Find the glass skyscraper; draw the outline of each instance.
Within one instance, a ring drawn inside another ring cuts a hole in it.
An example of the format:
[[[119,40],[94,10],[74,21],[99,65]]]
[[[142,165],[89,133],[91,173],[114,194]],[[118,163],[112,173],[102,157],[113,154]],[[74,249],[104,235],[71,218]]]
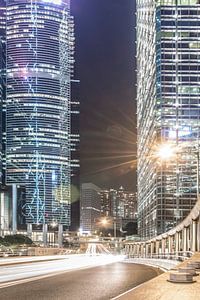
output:
[[[181,221],[187,215],[197,199],[198,166],[200,123],[200,32],[200,2],[196,0],[137,0],[137,72],[138,76],[137,89],[138,139],[138,202],[139,234],[145,239],[167,231]],[[174,155],[168,160],[161,160],[157,155],[158,147],[163,144],[167,144],[174,149]]]
[[[5,24],[3,28],[4,32],[5,48],[2,52],[5,56],[5,67],[1,66],[2,70],[6,69],[6,84],[2,83],[1,87],[5,95],[2,101],[4,109],[4,130],[3,137],[5,181],[5,186],[12,186],[13,193],[17,194],[17,188],[23,188],[26,196],[21,200],[17,199],[13,211],[14,215],[18,210],[20,217],[18,221],[27,224],[49,224],[53,222],[70,226],[71,176],[71,145],[72,141],[71,122],[71,79],[73,71],[74,57],[74,23],[73,18],[70,14],[70,0],[9,0],[1,2],[5,13],[1,14],[1,24]]]

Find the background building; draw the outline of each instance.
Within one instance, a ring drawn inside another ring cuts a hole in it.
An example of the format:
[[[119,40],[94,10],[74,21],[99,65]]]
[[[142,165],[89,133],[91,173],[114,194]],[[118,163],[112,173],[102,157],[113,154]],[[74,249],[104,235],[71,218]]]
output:
[[[97,186],[91,183],[83,183],[81,186],[81,193],[80,214],[80,228],[81,232],[86,233],[88,234],[93,233],[98,229],[98,224],[100,216],[101,208],[101,197],[100,193],[101,189]]]
[[[14,233],[18,227],[28,224],[44,225],[47,231],[47,225],[52,223],[69,227],[71,219],[70,211],[72,190],[71,185],[72,180],[78,187],[79,167],[79,145],[78,120],[74,121],[79,109],[79,101],[71,98],[71,82],[74,60],[74,23],[73,18],[70,14],[70,0],[39,0],[35,1],[9,0],[1,1],[0,19],[1,81],[1,106],[3,106],[1,117],[2,124],[1,133],[3,160],[3,185],[1,193],[1,218],[5,218],[5,207],[13,208],[10,212],[11,220],[7,229],[11,227]],[[7,199],[11,201],[8,206]]]
[[[199,82],[199,73],[200,67],[199,60],[200,42],[199,44],[200,24],[198,20],[200,7],[199,1],[193,0],[137,0],[137,72],[138,76],[137,91],[138,137],[138,210],[139,234],[143,237],[152,237],[168,230],[181,221],[189,212],[196,201],[197,187],[197,153],[199,153],[200,113]],[[174,151],[174,155],[171,159],[162,161],[157,155],[158,147],[167,143]]]
[[[133,222],[135,223],[137,218],[137,197],[136,193],[133,193],[129,191],[127,191],[122,187],[121,186],[118,190],[112,189],[106,190],[102,190],[101,193],[101,216],[110,218],[109,217],[116,221],[117,227],[118,231],[119,230],[125,227],[128,223]]]

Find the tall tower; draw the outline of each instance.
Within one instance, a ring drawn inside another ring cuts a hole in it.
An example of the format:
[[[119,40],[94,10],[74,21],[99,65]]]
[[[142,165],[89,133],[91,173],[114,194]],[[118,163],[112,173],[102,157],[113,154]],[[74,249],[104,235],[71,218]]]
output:
[[[71,172],[70,160],[71,156],[71,79],[74,60],[74,23],[70,13],[70,0],[6,0],[6,59],[7,73],[6,96],[6,163],[5,182],[7,186],[12,186],[13,196],[13,222],[16,222],[15,217],[17,208],[20,215],[19,221],[26,224],[47,224],[54,222],[70,226]],[[23,187],[25,191],[25,200],[15,203],[17,196],[17,189]]]
[[[200,5],[198,0],[137,0],[137,75],[138,79],[137,88],[138,140],[138,202],[139,234],[143,237],[148,238],[167,231],[181,221],[190,211],[197,199],[197,178],[199,177],[197,164],[199,152],[200,112],[199,81],[200,59],[200,24],[199,19]],[[156,154],[159,146],[166,144],[174,149],[174,155],[171,159],[162,161]]]

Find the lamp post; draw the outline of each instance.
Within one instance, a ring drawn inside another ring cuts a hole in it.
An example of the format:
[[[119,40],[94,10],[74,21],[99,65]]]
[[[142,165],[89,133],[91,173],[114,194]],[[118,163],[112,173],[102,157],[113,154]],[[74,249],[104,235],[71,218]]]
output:
[[[113,236],[115,240],[117,236],[117,222],[116,217],[108,218],[105,217],[100,220],[100,224],[104,227],[106,227],[110,224],[114,223],[113,224]],[[112,219],[112,223],[111,222]]]
[[[164,161],[171,159],[176,152],[177,154],[177,147],[173,147],[172,145],[166,143],[161,145],[160,145],[159,149],[158,147],[157,156],[162,160],[166,160]],[[199,185],[200,181],[199,174],[200,168],[199,164],[200,160],[199,149],[199,144],[196,152],[191,152],[197,155],[196,156],[197,162],[196,161],[197,167],[196,179],[197,189],[197,200],[199,196]]]

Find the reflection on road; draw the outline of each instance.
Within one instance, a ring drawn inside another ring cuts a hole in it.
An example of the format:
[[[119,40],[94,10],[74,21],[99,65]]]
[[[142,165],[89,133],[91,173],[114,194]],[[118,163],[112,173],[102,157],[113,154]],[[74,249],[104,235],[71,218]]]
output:
[[[6,282],[10,283],[14,281],[14,284],[18,284],[17,280],[19,280],[19,284],[21,279],[28,279],[33,278],[31,280],[38,279],[38,276],[50,276],[58,274],[69,271],[76,270],[93,267],[97,266],[104,265],[116,262],[123,260],[124,256],[104,255],[98,255],[96,256],[92,255],[87,254],[83,255],[66,255],[62,257],[64,258],[59,260],[53,261],[44,262],[24,263],[19,265],[7,266],[0,266],[0,288],[6,286]]]

